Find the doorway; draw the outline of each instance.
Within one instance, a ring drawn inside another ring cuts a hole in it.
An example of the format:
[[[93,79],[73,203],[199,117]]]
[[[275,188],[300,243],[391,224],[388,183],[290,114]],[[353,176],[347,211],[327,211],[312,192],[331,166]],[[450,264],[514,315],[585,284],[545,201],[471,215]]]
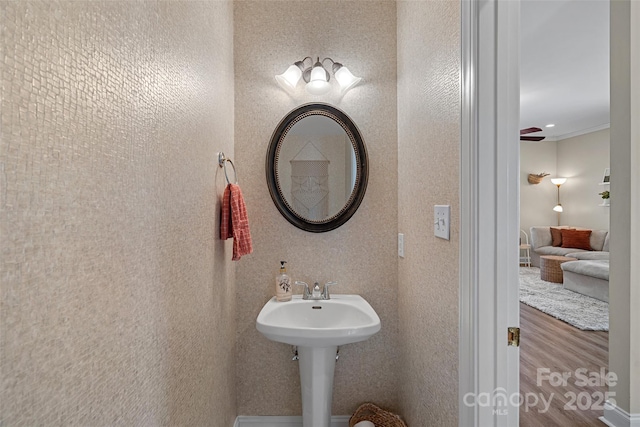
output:
[[[500,248],[517,247],[518,221],[511,223],[509,218],[517,218],[518,201],[509,184],[518,181],[518,156],[512,156],[513,136],[518,133],[517,94],[519,83],[513,88],[513,78],[518,75],[517,50],[510,42],[517,38],[519,25],[518,2],[482,2],[462,1],[461,5],[462,23],[462,65],[461,206],[461,240],[459,390],[459,426],[516,426],[509,410],[505,413],[484,407],[464,405],[464,396],[502,389],[508,397],[519,390],[517,349],[505,346],[506,328],[519,322],[505,314],[519,305],[508,284],[518,280],[517,253],[513,251],[512,261]],[[640,241],[640,231],[632,219],[637,213],[638,200],[634,192],[640,179],[639,172],[630,166],[639,160],[637,129],[632,126],[628,113],[637,114],[637,105],[630,103],[630,97],[636,96],[637,68],[637,43],[631,35],[638,20],[638,7],[628,0],[612,3],[611,31],[613,48],[611,63],[617,74],[612,73],[612,139],[618,143],[611,150],[611,162],[616,165],[618,182],[612,177],[612,185],[631,197],[611,206],[611,215],[617,219],[610,228],[619,237],[610,245],[615,261],[610,270],[617,276],[612,278],[611,315],[615,324],[610,333],[611,348],[617,353],[609,362],[623,380],[613,390],[629,399],[630,382],[637,381],[628,364],[635,356],[631,349],[635,342],[629,296],[638,297],[630,289],[630,284],[639,277],[637,267],[630,261],[639,257],[637,245],[629,247],[630,242]],[[605,410],[605,416],[630,421],[628,404],[621,408],[614,405]]]
[[[563,0],[541,1],[522,0],[520,4],[521,37],[520,46],[520,94],[521,98],[520,137],[520,214],[521,228],[531,235],[530,227],[559,225],[609,231],[609,207],[597,207],[603,171],[609,167],[609,7],[608,1],[575,2]],[[536,257],[538,268],[520,268],[525,303],[520,302],[521,351],[520,356],[520,394],[525,398],[520,410],[520,426],[553,425],[570,425],[599,426],[608,392],[604,379],[608,366],[608,304],[564,289],[563,284],[540,280],[540,258]],[[588,318],[592,306],[597,306],[599,315],[594,324],[567,323],[568,312],[574,310],[571,316]],[[562,204],[560,204],[560,188],[552,184],[551,178],[564,178]],[[529,174],[542,177],[539,181],[529,179]],[[535,233],[539,242],[542,229],[536,228]],[[593,377],[593,381],[583,381],[584,376]],[[557,212],[554,207],[563,206],[562,212]],[[563,282],[561,269],[557,282]]]

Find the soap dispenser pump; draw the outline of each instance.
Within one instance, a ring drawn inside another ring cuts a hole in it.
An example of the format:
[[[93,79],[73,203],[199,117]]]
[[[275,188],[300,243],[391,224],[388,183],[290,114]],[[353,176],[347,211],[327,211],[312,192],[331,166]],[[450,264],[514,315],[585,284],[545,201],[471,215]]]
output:
[[[285,265],[286,261],[281,261],[280,272],[276,277],[276,300],[280,302],[284,302],[292,300],[292,289],[290,276],[286,274],[286,270]]]

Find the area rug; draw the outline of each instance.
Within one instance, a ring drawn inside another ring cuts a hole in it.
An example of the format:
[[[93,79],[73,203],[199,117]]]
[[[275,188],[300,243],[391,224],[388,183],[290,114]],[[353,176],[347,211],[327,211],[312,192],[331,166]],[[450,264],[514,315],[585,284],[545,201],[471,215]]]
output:
[[[582,330],[609,331],[609,303],[568,290],[564,289],[562,285],[541,280],[539,267],[520,267],[520,280],[519,297],[521,302],[537,309]]]

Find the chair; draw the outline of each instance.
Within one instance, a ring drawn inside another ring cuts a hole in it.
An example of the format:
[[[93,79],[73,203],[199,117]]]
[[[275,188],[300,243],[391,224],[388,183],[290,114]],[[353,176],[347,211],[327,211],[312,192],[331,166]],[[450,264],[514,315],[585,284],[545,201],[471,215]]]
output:
[[[524,266],[531,267],[531,258],[530,254],[531,246],[529,243],[527,233],[521,229],[520,231],[521,235],[524,235],[524,244],[522,240],[522,236],[520,239],[520,243],[519,247],[520,251],[519,258],[519,264]],[[524,251],[524,256],[521,255]]]

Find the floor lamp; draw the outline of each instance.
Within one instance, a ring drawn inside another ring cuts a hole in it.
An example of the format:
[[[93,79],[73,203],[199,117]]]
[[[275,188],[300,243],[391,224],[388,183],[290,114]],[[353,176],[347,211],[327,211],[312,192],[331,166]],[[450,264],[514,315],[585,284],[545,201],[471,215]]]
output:
[[[558,226],[560,226],[560,215],[563,211],[563,208],[560,202],[560,186],[566,182],[568,180],[565,178],[552,178],[551,181],[553,184],[557,186],[557,203],[555,207],[553,209],[556,213],[557,211],[558,222]]]

